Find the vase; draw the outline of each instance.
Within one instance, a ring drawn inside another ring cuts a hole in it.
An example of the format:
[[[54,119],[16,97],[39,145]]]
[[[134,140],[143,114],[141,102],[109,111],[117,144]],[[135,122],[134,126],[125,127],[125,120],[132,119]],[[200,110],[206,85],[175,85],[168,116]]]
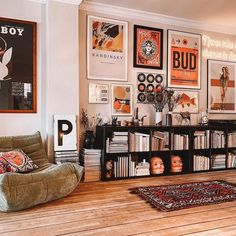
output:
[[[172,124],[172,112],[168,112],[165,116],[166,120],[166,124],[167,126],[171,126]]]
[[[94,132],[90,130],[86,130],[84,136],[84,138],[83,147],[87,149],[92,149],[94,148],[95,138],[93,133]]]
[[[155,124],[158,125],[162,125],[162,112],[158,111],[156,111],[155,116]]]

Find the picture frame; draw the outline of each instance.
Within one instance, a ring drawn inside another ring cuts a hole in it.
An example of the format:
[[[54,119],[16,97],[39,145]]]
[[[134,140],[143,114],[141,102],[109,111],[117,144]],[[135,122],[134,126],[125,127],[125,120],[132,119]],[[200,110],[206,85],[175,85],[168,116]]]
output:
[[[236,62],[207,59],[207,75],[208,79],[207,94],[207,107],[209,113],[236,113],[236,91],[235,87],[236,81]]]
[[[109,85],[107,84],[101,84],[93,83],[89,83],[89,103],[96,104],[104,104],[108,103],[109,99]]]
[[[113,83],[112,85],[111,83],[111,92],[112,90],[111,102],[112,108],[111,106],[112,112],[112,116],[131,116],[133,112],[133,97],[132,99],[133,91],[133,86],[130,84]]]
[[[35,22],[4,18],[0,17],[0,29],[1,27],[0,36],[0,113],[37,113],[37,96],[36,73],[36,62],[37,54],[36,56],[37,23]]]
[[[168,54],[167,61],[167,86],[171,88],[179,88],[194,89],[201,90],[201,35],[193,33],[178,31],[169,29],[167,32],[167,56]]]
[[[137,25],[134,25],[134,44],[133,63],[133,67],[136,67],[152,69],[162,69],[163,67],[163,29],[156,28]]]
[[[179,90],[175,90],[175,94],[178,95],[182,96],[181,97],[177,105],[174,107],[173,112],[173,113],[188,112],[192,114],[196,114],[199,113],[199,91]]]
[[[128,22],[122,21],[106,18],[88,15],[87,18],[87,79],[98,80],[125,81],[127,81],[128,67],[128,61],[127,57],[128,53]]]

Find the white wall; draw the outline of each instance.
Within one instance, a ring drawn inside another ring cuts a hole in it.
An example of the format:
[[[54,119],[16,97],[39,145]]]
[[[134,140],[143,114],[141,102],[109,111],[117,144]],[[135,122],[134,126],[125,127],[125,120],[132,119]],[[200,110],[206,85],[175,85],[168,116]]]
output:
[[[0,15],[4,17],[38,22],[37,23],[37,114],[0,113],[0,136],[7,135],[12,135],[31,134],[39,130],[42,134],[45,141],[47,138],[47,147],[49,155],[52,156],[53,145],[52,141],[53,129],[53,114],[74,114],[78,115],[79,101],[78,93],[79,95],[78,72],[79,68],[78,55],[78,5],[72,4],[68,4],[50,0],[45,4],[27,0],[1,0]]]

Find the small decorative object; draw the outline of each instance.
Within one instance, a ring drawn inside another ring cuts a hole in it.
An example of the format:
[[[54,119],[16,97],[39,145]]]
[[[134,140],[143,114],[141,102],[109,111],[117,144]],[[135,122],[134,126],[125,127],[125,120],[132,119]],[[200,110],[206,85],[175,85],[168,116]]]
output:
[[[208,113],[236,113],[236,91],[235,87],[236,81],[236,62],[225,61],[215,60],[207,60],[208,82]]]
[[[181,121],[181,125],[190,125],[191,123],[190,113],[188,112],[180,112],[180,115],[182,119]]]
[[[132,85],[128,84],[113,84],[111,85],[112,91],[112,115],[115,116],[121,115],[122,116],[131,116],[132,114],[132,91]]]
[[[93,116],[89,121],[88,113],[87,115],[87,110],[84,110],[82,107],[81,116],[80,123],[81,123],[85,130],[84,136],[84,140],[83,147],[87,149],[93,149],[94,147],[95,140],[94,133],[93,133],[96,126],[101,123],[102,119],[100,116],[100,114],[98,114],[95,116]]]
[[[118,117],[114,117],[116,116],[112,117],[112,125],[115,125],[113,126],[117,125],[117,121]]]
[[[208,117],[206,111],[203,112],[203,111],[199,114],[201,115],[200,120],[200,124],[204,125],[207,124],[208,124]]]
[[[106,162],[106,178],[112,178],[113,163],[113,162],[114,161],[110,160]]]
[[[134,125],[138,125],[139,124],[138,113],[138,106],[135,110],[134,124]]]
[[[154,28],[136,25],[134,25],[134,61],[133,65],[134,67],[138,67],[156,69],[162,69],[163,55],[163,30],[161,29]]]
[[[152,157],[151,160],[151,174],[163,174],[164,172],[164,165],[162,159],[160,157],[154,156],[156,157]]]
[[[168,30],[167,35],[168,33],[168,64],[167,73],[168,83],[168,87],[179,88],[183,88],[200,89],[201,67],[201,35],[192,33],[183,32],[172,30]]]
[[[172,155],[171,158],[171,172],[175,173],[179,173],[182,172],[183,167],[183,163],[181,157],[177,155]]]
[[[108,90],[109,86],[105,84],[101,84],[89,83],[89,103],[93,103],[97,104],[101,103],[102,104],[108,103]]]

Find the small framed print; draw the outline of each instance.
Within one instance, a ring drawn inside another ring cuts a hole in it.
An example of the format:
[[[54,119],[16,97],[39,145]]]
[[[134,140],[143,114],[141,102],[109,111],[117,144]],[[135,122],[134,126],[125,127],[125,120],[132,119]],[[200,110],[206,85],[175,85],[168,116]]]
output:
[[[208,113],[236,113],[236,93],[235,89],[236,79],[236,62],[225,61],[215,60],[207,60],[208,88],[208,103],[207,101],[208,107]]]
[[[108,97],[109,90],[109,86],[105,84],[103,84],[89,83],[89,103],[101,104],[105,104],[108,103],[109,95]]]
[[[134,25],[134,49],[133,66],[136,67],[146,68],[153,69],[162,69],[163,65],[163,30],[161,29],[149,27],[142,26],[138,25]]]
[[[131,116],[132,114],[133,107],[132,102],[132,93],[133,95],[132,89],[132,85],[130,84],[113,84],[111,85],[112,95],[112,116]]]
[[[177,104],[173,110],[174,113],[186,112],[193,113],[198,113],[199,111],[199,92],[197,91],[178,90],[177,90],[175,90],[175,94],[178,95],[178,94],[181,96]]]
[[[201,35],[192,33],[183,32],[172,30],[168,30],[168,55],[167,78],[168,84],[167,82],[168,87],[176,88],[201,89],[200,77],[201,79]]]

